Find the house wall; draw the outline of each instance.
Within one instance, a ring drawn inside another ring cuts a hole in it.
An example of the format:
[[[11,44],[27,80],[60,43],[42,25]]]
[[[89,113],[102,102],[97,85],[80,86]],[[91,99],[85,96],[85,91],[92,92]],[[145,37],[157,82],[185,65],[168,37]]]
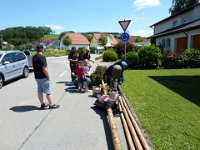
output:
[[[198,19],[200,19],[200,5],[198,5],[193,9],[188,11],[177,16],[163,22],[159,24],[154,26],[154,34],[157,34],[161,32],[165,31],[174,27],[179,26],[186,23],[194,21]]]
[[[98,47],[99,46],[98,41],[97,39],[93,38],[91,41],[90,47]]]
[[[69,45],[68,47],[62,44],[61,43],[60,49],[72,50],[71,49],[73,48],[71,47],[76,47],[76,49],[82,48],[87,49],[89,49],[89,45]]]
[[[188,31],[184,33],[179,33],[165,36],[157,38],[156,39],[156,45],[159,46],[161,44],[162,45],[163,38],[165,41],[165,47],[163,47],[164,52],[165,51],[168,49],[169,49],[173,52],[175,52],[177,48],[177,40],[178,38],[187,37],[187,49],[193,48],[192,45],[192,36],[200,34],[200,29],[196,29],[194,30]],[[170,45],[168,48],[167,43],[167,39],[170,39]]]

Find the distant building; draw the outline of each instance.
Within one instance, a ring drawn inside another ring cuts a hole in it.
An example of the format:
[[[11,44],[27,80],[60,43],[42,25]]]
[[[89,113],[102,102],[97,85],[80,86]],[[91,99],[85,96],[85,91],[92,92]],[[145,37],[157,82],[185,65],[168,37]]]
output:
[[[110,47],[114,47],[117,43],[117,42],[113,35],[111,34],[93,34],[92,37],[91,44],[90,42],[90,47],[95,47],[104,49],[104,47],[103,46],[99,44],[99,41],[100,37],[104,36],[105,37],[107,38],[107,42],[105,46],[105,47],[109,48]]]
[[[150,26],[154,29],[154,35],[148,38],[150,38],[153,44],[154,42],[156,45],[161,47],[163,51],[170,50],[175,53],[178,54],[184,53],[185,49],[195,48],[200,49],[200,3],[197,3],[191,7],[176,14],[162,20]]]
[[[76,47],[76,49],[83,48],[89,49],[90,43],[87,38],[83,35],[78,33],[66,33],[62,38],[60,44],[60,49],[64,49],[71,50],[72,47]],[[63,39],[68,36],[71,40],[71,45],[67,46],[66,47],[63,43]]]
[[[141,46],[147,46],[151,44],[150,42],[151,41],[143,37],[137,36],[130,36],[129,41],[131,43],[136,46],[140,47]],[[140,38],[143,40],[141,42],[137,42],[137,39]]]
[[[6,49],[8,46],[8,42],[3,41],[2,44],[2,49]]]

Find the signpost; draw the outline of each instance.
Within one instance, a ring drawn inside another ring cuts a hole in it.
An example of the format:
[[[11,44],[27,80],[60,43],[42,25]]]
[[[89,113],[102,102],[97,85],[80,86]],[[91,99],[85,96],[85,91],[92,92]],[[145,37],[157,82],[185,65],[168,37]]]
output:
[[[129,39],[129,37],[130,37],[128,33],[126,33],[126,31],[131,21],[132,20],[125,20],[125,19],[121,21],[118,21],[124,32],[122,33],[120,37],[121,41],[123,41],[125,43],[124,46],[125,44],[124,49],[125,53],[124,51],[125,55],[125,61],[126,59],[126,43]]]

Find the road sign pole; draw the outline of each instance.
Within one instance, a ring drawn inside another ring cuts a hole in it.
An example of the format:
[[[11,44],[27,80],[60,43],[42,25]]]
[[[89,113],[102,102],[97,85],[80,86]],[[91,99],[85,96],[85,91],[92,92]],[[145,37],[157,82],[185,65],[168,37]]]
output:
[[[125,52],[124,51],[125,55],[125,62],[126,60],[126,41],[124,44],[124,50]]]

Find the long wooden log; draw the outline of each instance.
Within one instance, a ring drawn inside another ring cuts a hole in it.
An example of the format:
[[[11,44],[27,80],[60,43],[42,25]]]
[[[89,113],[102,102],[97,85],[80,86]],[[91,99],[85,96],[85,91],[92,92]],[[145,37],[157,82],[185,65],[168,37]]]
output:
[[[136,132],[133,126],[129,117],[126,109],[123,102],[121,97],[119,97],[120,103],[122,107],[122,109],[124,113],[125,118],[128,126],[130,130],[130,132],[132,136],[135,146],[137,150],[143,150],[143,148],[138,137]]]
[[[111,131],[112,138],[114,147],[115,150],[122,150],[122,147],[118,132],[117,127],[115,123],[114,116],[113,118],[113,113],[111,108],[108,108],[107,111],[109,123]]]
[[[135,149],[132,138],[131,137],[128,127],[128,126],[124,117],[123,113],[120,114],[122,115],[120,115],[124,129],[126,138],[128,143],[128,146],[130,150],[135,150]],[[119,104],[119,108],[122,113],[122,111],[121,104],[120,106]]]
[[[114,149],[117,150],[122,150],[122,146],[119,136],[118,130],[116,125],[115,122],[113,115],[112,109],[110,108],[108,108],[107,111],[108,118],[109,124],[111,131],[112,138],[113,142]],[[103,94],[107,94],[107,92],[105,88],[103,90]],[[102,81],[102,85],[105,86],[103,79]]]
[[[138,126],[138,125],[133,116],[127,104],[123,98],[121,98],[122,103],[123,101],[124,106],[126,109],[129,117],[134,127],[139,138],[141,143],[142,143],[143,148],[146,150],[150,150],[150,149],[149,145],[148,145],[146,140],[143,135],[139,127]]]

